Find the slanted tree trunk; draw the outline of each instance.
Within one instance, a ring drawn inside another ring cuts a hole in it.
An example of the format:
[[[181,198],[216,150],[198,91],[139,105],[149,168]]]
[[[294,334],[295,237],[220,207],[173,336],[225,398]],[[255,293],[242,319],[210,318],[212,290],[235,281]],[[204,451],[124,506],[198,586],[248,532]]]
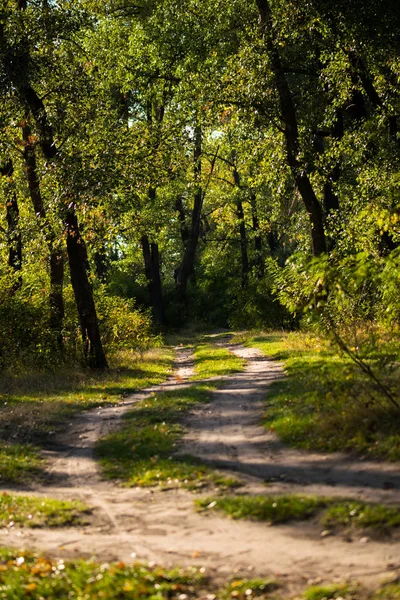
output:
[[[67,211],[66,218],[67,248],[72,285],[79,317],[81,332],[84,348],[84,354],[87,365],[93,368],[100,369],[104,369],[108,367],[101,340],[98,322],[92,289],[89,279],[89,263],[86,245],[80,233],[77,216],[76,217],[75,206],[70,206]]]
[[[148,236],[146,234],[141,237],[141,243],[145,267],[145,272],[148,285],[148,289],[152,305],[152,310],[155,323],[160,326],[166,325],[166,320],[164,306],[160,273],[160,262],[158,244],[153,242],[150,244]]]
[[[22,243],[21,234],[19,228],[19,212],[17,198],[14,181],[12,179],[14,170],[12,160],[9,160],[4,166],[0,167],[0,174],[7,178],[4,187],[6,206],[7,233],[8,253],[8,264],[15,273],[16,278],[10,291],[12,296],[16,291],[22,287],[22,277],[21,273],[22,265]]]
[[[67,250],[71,276],[75,299],[80,321],[80,325],[86,361],[90,367],[102,369],[108,367],[101,341],[97,317],[92,290],[88,277],[89,267],[86,246],[79,229],[74,207],[68,210],[66,219],[67,239]],[[25,83],[25,85],[17,87],[22,99],[33,116],[39,133],[39,144],[46,159],[50,162],[57,157],[58,151],[55,141],[52,127],[49,122],[43,101],[29,84]],[[27,155],[27,161],[28,182],[30,187],[32,200],[38,203],[36,213],[46,221],[43,204],[41,200],[39,184],[36,171],[35,156],[29,136],[30,132],[25,130],[25,151]],[[62,285],[56,284],[56,278],[60,276],[62,271],[61,267],[55,269],[55,265],[63,260],[63,256],[60,251],[55,261],[50,261],[50,266],[54,265],[53,278],[54,290],[55,294],[61,294],[54,303],[52,310],[56,311],[62,306]],[[59,313],[58,318],[62,320],[63,314]]]
[[[50,314],[50,318],[49,325],[56,338],[59,349],[62,350],[63,342],[62,332],[64,313],[63,291],[64,269],[64,257],[62,249],[58,245],[55,232],[48,220],[42,197],[38,178],[34,143],[32,142],[31,131],[26,123],[23,128],[24,152],[23,152],[29,191],[38,224],[43,234],[48,248],[49,254],[50,294],[49,296]]]
[[[291,171],[298,190],[308,213],[311,226],[311,232],[313,255],[318,256],[327,251],[322,209],[309,178],[304,165],[299,161],[299,136],[296,110],[278,49],[273,36],[274,27],[271,11],[268,0],[256,0],[260,18],[261,30],[274,75],[276,87],[278,94],[281,117],[284,124],[284,131],[287,161]]]

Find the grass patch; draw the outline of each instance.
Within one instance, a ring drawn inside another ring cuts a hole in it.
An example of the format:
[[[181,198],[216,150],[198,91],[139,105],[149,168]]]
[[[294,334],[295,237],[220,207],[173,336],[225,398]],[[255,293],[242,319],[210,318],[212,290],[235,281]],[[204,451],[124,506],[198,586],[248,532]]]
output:
[[[276,524],[287,522],[291,520],[306,520],[318,514],[320,525],[324,528],[335,529],[352,528],[366,530],[375,533],[387,533],[392,529],[400,526],[400,508],[393,508],[378,504],[367,503],[313,496],[284,495],[262,496],[234,495],[236,496],[212,497],[196,500],[197,507],[202,510],[218,510],[235,519],[249,519]]]
[[[290,495],[278,496],[251,496],[240,495],[234,496],[218,497],[201,499],[195,501],[198,508],[204,510],[216,510],[221,511],[233,519],[248,519],[267,522],[274,524],[283,523],[292,520],[304,520],[309,518],[315,514],[319,508],[326,506],[326,500],[321,498],[313,497],[306,497]]]
[[[78,600],[82,599],[105,600],[131,600],[146,599],[157,600],[178,598],[184,593],[188,598],[198,596],[197,591],[204,586],[204,578],[198,569],[193,568],[185,570],[181,569],[166,570],[160,567],[151,568],[138,564],[128,566],[121,562],[113,564],[101,564],[84,560],[67,562],[51,559],[25,552],[19,553],[2,549],[0,553],[0,597],[9,600],[24,600],[29,597],[34,600],[56,598],[60,600]]]
[[[400,600],[400,580],[396,580],[398,581],[385,584],[373,595],[372,600]]]
[[[271,386],[267,399],[266,426],[275,431],[284,442],[292,446],[319,451],[354,451],[376,458],[391,460],[400,460],[400,413],[392,408],[379,394],[370,380],[347,358],[335,352],[326,340],[301,333],[249,335],[233,336],[233,342],[243,341],[247,346],[259,348],[266,356],[284,362],[287,377]],[[390,373],[392,387],[400,394],[399,367]]]
[[[42,467],[44,462],[41,457],[38,448],[28,444],[10,443],[0,442],[0,482],[18,482],[25,479],[29,475],[30,477],[42,474]]]
[[[369,504],[360,502],[346,501],[341,502],[334,502],[324,513],[321,520],[322,525],[328,528],[335,527],[370,529],[375,531],[384,533],[392,529],[400,526],[400,508],[395,508],[389,507],[379,504]]]
[[[303,596],[305,600],[333,600],[340,597],[343,600],[356,600],[359,598],[357,589],[354,585],[342,584],[332,584],[334,585],[318,586],[312,586],[305,592]]]
[[[119,401],[122,397],[139,389],[159,383],[165,379],[172,365],[173,353],[170,349],[156,349],[140,354],[125,350],[115,355],[109,370],[103,373],[96,373],[71,367],[60,368],[54,371],[32,372],[20,372],[13,375],[3,374],[0,384],[0,483],[13,482],[30,479],[41,473],[40,449],[49,446],[57,433],[65,427],[65,423],[77,412]]]
[[[224,348],[218,347],[213,344],[205,343],[196,346],[194,353],[195,374],[191,380],[198,380],[226,375],[242,371],[246,365],[246,361],[236,356],[231,352]]]
[[[223,600],[227,600],[233,598],[240,600],[247,600],[255,597],[262,598],[267,596],[272,592],[277,590],[280,586],[275,580],[269,579],[261,579],[258,578],[254,579],[242,579],[234,580],[221,590],[219,592],[217,598]]]
[[[182,424],[183,415],[191,408],[198,404],[209,402],[211,392],[216,386],[199,384],[187,388],[155,393],[138,404],[136,408],[125,416],[123,426],[121,430],[100,440],[96,447],[96,455],[100,460],[104,473],[108,478],[120,480],[129,486],[152,486],[173,487],[182,485],[191,489],[199,488],[211,483],[221,487],[233,487],[239,485],[236,480],[219,476],[201,462],[190,456],[179,456],[173,455],[184,432]]]
[[[33,528],[45,526],[50,527],[60,527],[70,525],[81,525],[85,524],[83,517],[88,514],[89,508],[81,502],[77,501],[63,501],[49,498],[30,496],[17,495],[4,492],[0,494],[0,527],[11,527],[15,525],[20,525]]]

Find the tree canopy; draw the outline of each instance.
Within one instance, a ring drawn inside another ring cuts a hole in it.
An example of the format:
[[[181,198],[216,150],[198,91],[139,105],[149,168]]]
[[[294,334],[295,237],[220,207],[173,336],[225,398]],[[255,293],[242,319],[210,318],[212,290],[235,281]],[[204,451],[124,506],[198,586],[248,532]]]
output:
[[[46,363],[73,355],[82,358],[89,366],[103,368],[107,366],[108,331],[115,331],[116,305],[125,316],[151,309],[154,327],[176,327],[195,319],[219,326],[295,328],[303,317],[332,331],[360,320],[391,328],[398,326],[399,242],[400,78],[400,8],[391,1],[269,0],[235,0],[228,5],[218,0],[163,0],[134,3],[128,0],[4,0],[0,9],[0,201],[2,206],[0,236],[0,354],[5,365],[27,354]]]

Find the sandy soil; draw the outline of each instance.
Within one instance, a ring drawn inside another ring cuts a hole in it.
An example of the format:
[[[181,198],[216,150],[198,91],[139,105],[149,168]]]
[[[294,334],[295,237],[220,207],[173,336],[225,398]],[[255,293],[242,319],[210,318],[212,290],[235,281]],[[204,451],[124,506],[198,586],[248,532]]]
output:
[[[62,557],[93,556],[101,560],[145,560],[167,565],[203,565],[216,578],[222,579],[233,573],[250,576],[278,576],[287,582],[288,591],[293,592],[310,582],[323,580],[332,582],[350,577],[368,584],[400,572],[400,543],[398,537],[378,541],[359,536],[321,537],[320,527],[314,523],[268,527],[263,524],[230,520],[211,512],[197,513],[193,508],[193,494],[183,490],[126,489],[102,480],[93,457],[93,448],[97,439],[118,427],[120,417],[155,388],[129,396],[121,405],[86,412],[75,419],[60,438],[57,449],[47,453],[48,475],[46,482],[20,491],[57,497],[81,499],[96,509],[88,525],[80,529],[0,529],[1,542],[8,545],[39,550]],[[224,378],[224,385],[213,393],[212,403],[194,411],[187,420],[187,434],[179,451],[198,456],[217,467],[226,474],[233,474],[244,481],[239,493],[300,493],[342,496],[391,503],[400,502],[400,473],[397,465],[352,459],[343,455],[324,455],[297,451],[283,446],[274,434],[265,431],[260,422],[265,406],[262,402],[271,383],[284,375],[281,364],[265,359],[258,350],[236,347],[232,350],[247,361],[247,368],[241,373]],[[187,385],[193,367],[189,350],[178,348],[174,374],[160,387],[167,389]]]

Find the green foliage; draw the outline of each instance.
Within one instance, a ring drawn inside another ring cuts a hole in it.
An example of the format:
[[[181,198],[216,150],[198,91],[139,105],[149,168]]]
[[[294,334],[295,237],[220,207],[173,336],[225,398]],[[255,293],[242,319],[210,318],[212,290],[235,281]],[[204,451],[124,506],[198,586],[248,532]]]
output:
[[[103,342],[107,349],[114,352],[119,349],[125,348],[129,348],[142,351],[154,346],[161,345],[161,338],[153,335],[152,330],[152,321],[149,312],[140,311],[135,306],[135,301],[131,299],[126,299],[116,296],[109,296],[104,288],[100,288],[97,292],[96,297],[96,302]]]
[[[64,501],[41,497],[16,495],[3,492],[0,496],[0,522],[3,527],[11,527],[15,525],[19,525],[32,528],[45,526],[46,527],[56,527],[76,525],[81,525],[85,523],[84,515],[87,515],[90,511],[88,507],[81,502],[77,501]]]
[[[39,367],[56,365],[61,360],[56,348],[56,340],[48,325],[49,315],[49,309],[46,297],[36,289],[24,289],[10,297],[9,284],[8,279],[1,279],[0,284],[0,366],[3,370],[11,366],[14,370],[17,365],[22,364],[26,366],[35,365]]]

